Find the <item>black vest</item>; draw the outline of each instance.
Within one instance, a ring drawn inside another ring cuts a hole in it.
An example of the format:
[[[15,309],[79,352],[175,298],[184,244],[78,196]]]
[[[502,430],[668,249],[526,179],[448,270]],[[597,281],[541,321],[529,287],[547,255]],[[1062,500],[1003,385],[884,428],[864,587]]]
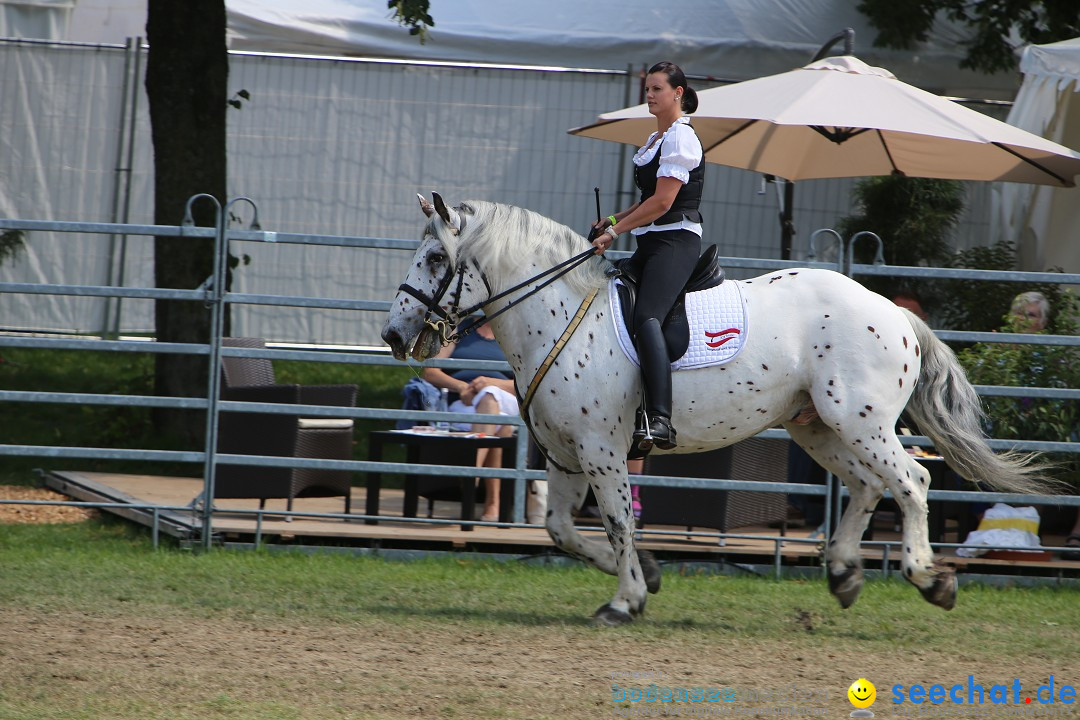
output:
[[[661,225],[681,222],[684,217],[692,222],[701,223],[702,219],[699,207],[702,194],[704,174],[704,160],[699,165],[690,171],[688,181],[681,187],[668,212],[654,220],[652,224]],[[662,149],[658,147],[652,160],[642,167],[635,164],[634,175],[635,183],[640,191],[640,203],[655,194],[661,153]]]

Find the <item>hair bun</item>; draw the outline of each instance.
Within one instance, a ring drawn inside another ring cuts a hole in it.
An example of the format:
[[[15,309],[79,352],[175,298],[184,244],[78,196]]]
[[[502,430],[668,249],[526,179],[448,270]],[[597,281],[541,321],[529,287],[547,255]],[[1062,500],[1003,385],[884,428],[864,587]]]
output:
[[[698,96],[696,92],[693,88],[687,86],[682,97],[681,106],[683,112],[690,114],[694,113],[698,107]]]

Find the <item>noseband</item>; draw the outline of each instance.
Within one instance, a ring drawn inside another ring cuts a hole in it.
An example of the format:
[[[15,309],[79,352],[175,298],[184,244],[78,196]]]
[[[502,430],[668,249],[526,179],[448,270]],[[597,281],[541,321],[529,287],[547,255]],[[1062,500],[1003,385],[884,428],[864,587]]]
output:
[[[447,269],[440,281],[433,296],[429,296],[421,290],[406,283],[401,284],[397,290],[407,293],[422,303],[426,311],[424,319],[425,324],[436,332],[443,346],[458,341],[476,329],[481,323],[473,323],[463,331],[458,330],[461,321],[497,298],[491,296],[491,286],[484,272],[476,264],[476,268],[488,291],[489,299],[464,309],[459,308],[466,267],[466,263],[461,263],[456,271],[452,267]],[[457,281],[449,311],[444,309],[441,304],[456,274]]]

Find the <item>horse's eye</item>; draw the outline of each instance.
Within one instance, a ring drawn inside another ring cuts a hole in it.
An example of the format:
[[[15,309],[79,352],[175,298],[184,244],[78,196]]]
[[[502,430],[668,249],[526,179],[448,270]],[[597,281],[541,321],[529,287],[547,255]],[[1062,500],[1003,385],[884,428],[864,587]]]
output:
[[[436,251],[429,254],[428,259],[428,263],[431,265],[437,265],[443,263],[446,259],[446,254]]]

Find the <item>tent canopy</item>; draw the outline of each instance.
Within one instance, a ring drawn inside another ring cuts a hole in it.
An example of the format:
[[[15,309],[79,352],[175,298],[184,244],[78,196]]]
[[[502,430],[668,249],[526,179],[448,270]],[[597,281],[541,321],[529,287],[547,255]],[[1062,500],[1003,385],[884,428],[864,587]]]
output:
[[[1039,271],[1058,266],[1070,273],[1080,273],[1080,244],[1075,241],[1080,235],[1080,190],[1073,188],[1060,189],[1014,184],[1003,184],[993,199],[993,237],[1010,241],[1018,247],[1021,269]],[[1007,121],[1011,124],[1071,148],[1080,148],[1080,38],[1026,48],[1021,60],[1023,82]]]
[[[688,73],[740,80],[783,72],[806,64],[825,41],[847,26],[856,30],[855,54],[871,64],[888,67],[903,81],[937,93],[996,99],[1011,99],[1016,90],[1016,79],[1009,73],[990,75],[959,69],[965,31],[939,20],[929,40],[913,51],[889,51],[871,47],[876,33],[850,0],[681,0],[677,3],[658,4],[650,0],[550,0],[542,4],[498,0],[438,0],[431,4],[435,25],[424,45],[392,21],[383,0],[226,0],[231,48],[292,53],[326,54],[623,70],[666,59],[679,63]]]

